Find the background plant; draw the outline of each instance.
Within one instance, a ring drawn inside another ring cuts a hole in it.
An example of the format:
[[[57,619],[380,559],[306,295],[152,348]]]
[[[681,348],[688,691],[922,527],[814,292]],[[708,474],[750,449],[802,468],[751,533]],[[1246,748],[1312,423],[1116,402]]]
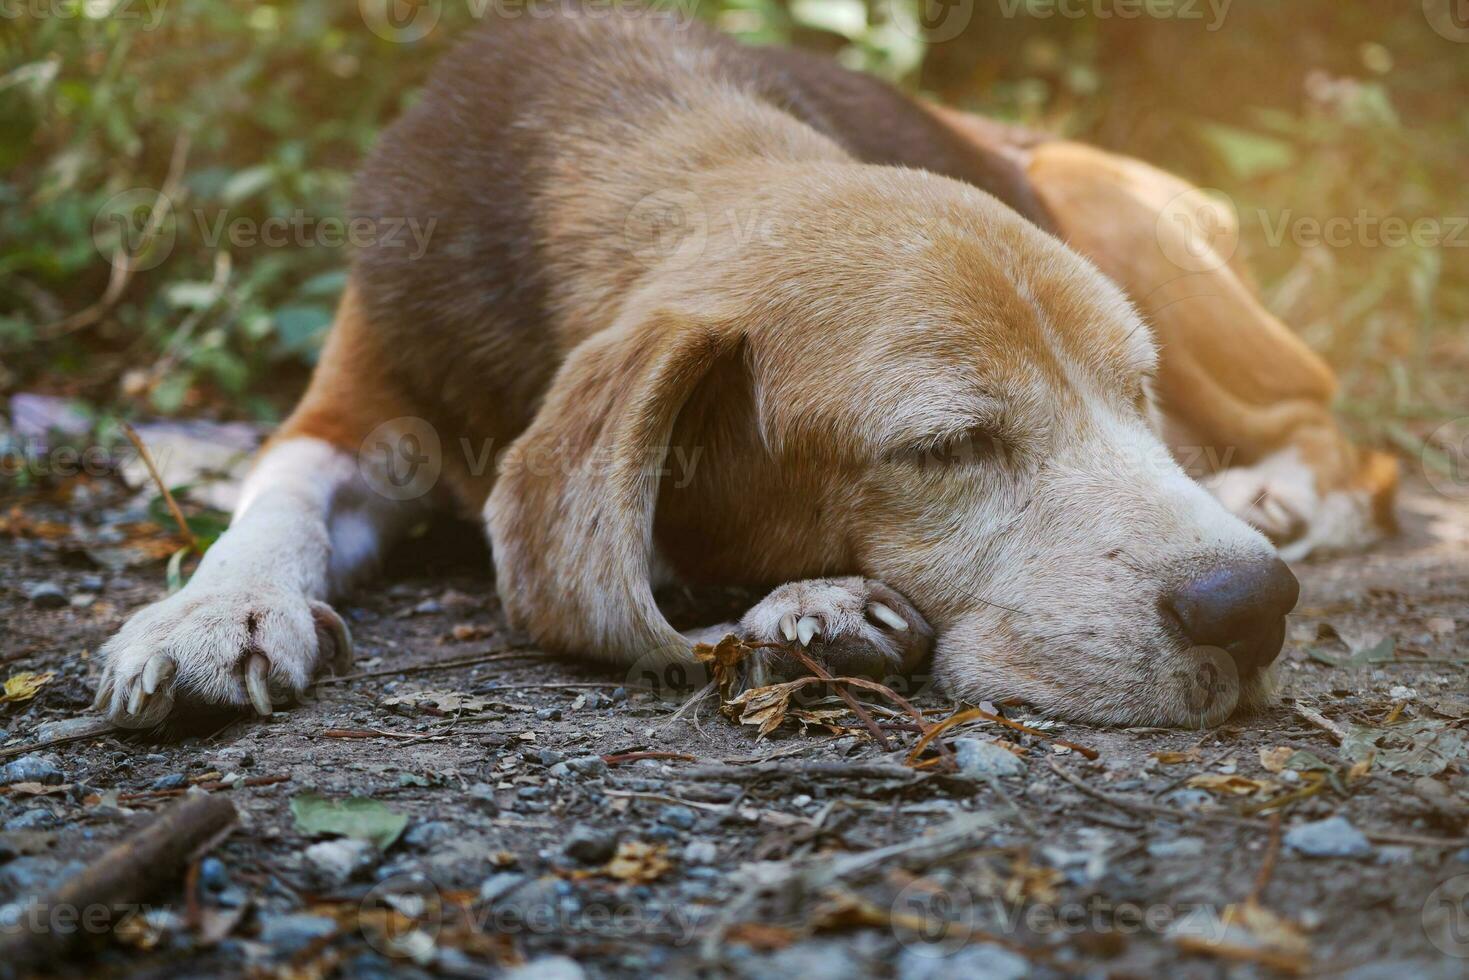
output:
[[[416,44],[391,44],[368,29],[356,4],[315,0],[284,2],[93,0],[34,0],[5,8],[0,27],[0,392],[39,391],[76,396],[106,412],[276,419],[301,387],[344,282],[345,248],[241,245],[206,234],[220,216],[255,221],[299,215],[305,225],[341,218],[352,171],[380,129],[411,101],[429,66],[474,22],[474,5],[444,0],[436,29]],[[951,103],[1131,152],[1228,194],[1244,218],[1245,240],[1269,302],[1333,362],[1345,379],[1343,405],[1366,439],[1412,447],[1437,418],[1463,413],[1469,307],[1468,247],[1310,247],[1272,240],[1257,214],[1328,217],[1358,213],[1443,220],[1469,215],[1464,166],[1469,152],[1469,47],[1432,31],[1417,1],[1235,0],[1216,29],[1182,16],[1121,19],[1099,2],[1083,17],[1060,16],[1047,0],[986,0],[952,8],[973,15],[956,37],[922,28],[918,0],[715,0],[698,5],[697,14],[754,43],[798,43]],[[116,275],[93,233],[98,214],[126,190],[164,188],[173,172],[176,207],[167,230],[173,245],[159,264],[135,271],[99,315],[88,320]]]

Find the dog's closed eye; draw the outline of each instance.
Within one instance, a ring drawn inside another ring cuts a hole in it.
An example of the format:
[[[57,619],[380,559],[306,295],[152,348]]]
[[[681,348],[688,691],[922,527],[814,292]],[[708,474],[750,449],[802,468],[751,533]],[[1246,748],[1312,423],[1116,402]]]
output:
[[[1004,439],[992,430],[982,426],[974,426],[957,432],[942,434],[898,450],[891,454],[891,461],[921,467],[948,467],[980,465],[1002,461],[1011,449]]]

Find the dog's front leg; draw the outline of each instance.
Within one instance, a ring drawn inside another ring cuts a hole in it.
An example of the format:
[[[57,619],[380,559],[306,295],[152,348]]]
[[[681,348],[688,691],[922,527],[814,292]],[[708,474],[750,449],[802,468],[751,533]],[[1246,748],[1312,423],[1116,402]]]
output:
[[[137,612],[101,650],[103,669],[94,706],[119,726],[143,728],[161,724],[181,701],[207,706],[251,705],[262,714],[270,714],[273,700],[298,694],[324,666],[346,667],[351,655],[348,629],[325,599],[375,561],[392,525],[399,522],[405,504],[379,496],[363,480],[354,454],[319,439],[297,437],[276,443],[262,456],[246,482],[230,529],[213,544],[184,589]]]
[[[881,678],[907,674],[918,668],[931,652],[934,634],[926,619],[905,597],[877,580],[854,576],[799,581],[780,586],[748,611],[738,623],[705,628],[690,635],[692,641],[712,643],[730,633],[762,648],[751,661],[745,682],[755,687],[779,678],[808,672],[789,650],[798,646],[836,675]]]

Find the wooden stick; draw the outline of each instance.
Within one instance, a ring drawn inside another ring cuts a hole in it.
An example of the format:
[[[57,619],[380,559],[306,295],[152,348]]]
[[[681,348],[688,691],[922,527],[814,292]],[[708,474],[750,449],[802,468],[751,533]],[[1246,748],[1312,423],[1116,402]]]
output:
[[[509,647],[475,656],[436,661],[424,664],[408,665],[322,678],[315,681],[315,686],[343,683],[356,680],[376,677],[418,673],[472,666],[504,660],[540,656],[540,652],[527,648]]]
[[[174,881],[198,855],[199,847],[213,841],[237,819],[236,810],[227,797],[201,794],[187,797],[152,818],[50,894],[30,904],[22,914],[19,929],[0,942],[0,962],[11,970],[57,964],[65,951],[80,940],[112,932],[125,917],[138,911],[136,906]]]
[[[197,550],[198,545],[196,537],[189,526],[179,506],[161,476],[148,449],[132,426],[126,422],[121,422],[120,426],[125,435],[137,450],[151,477],[159,489],[172,516],[192,550]]]
[[[1246,900],[1246,904],[1259,904],[1272,877],[1278,860],[1282,839],[1282,815],[1277,811],[1271,815],[1269,835],[1266,850],[1252,888]]]
[[[843,685],[833,685],[838,693],[884,751],[891,751],[891,745],[870,714]],[[834,681],[833,677],[825,668],[796,645],[790,644],[787,651],[794,654],[806,667],[813,674],[827,681]]]

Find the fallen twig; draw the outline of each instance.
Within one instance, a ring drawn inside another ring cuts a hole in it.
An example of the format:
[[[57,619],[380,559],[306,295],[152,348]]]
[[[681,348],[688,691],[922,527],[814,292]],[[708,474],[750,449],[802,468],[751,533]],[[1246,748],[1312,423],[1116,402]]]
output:
[[[540,651],[522,647],[509,647],[473,657],[439,661],[428,663],[367,671],[344,675],[321,678],[314,682],[316,686],[335,684],[368,678],[418,673],[458,668],[511,659],[540,656]]]
[[[133,427],[128,422],[121,422],[120,426],[124,434],[136,449],[152,479],[158,488],[172,517],[191,550],[198,551],[198,541],[170,490],[167,486],[158,470],[150,452]]]
[[[929,729],[910,752],[908,758],[910,766],[916,761],[926,746],[945,730],[968,721],[979,719],[987,720],[1018,731],[1035,736],[1052,743],[1077,752],[1089,760],[1095,760],[1100,757],[1097,751],[1077,744],[1056,738],[1042,731],[1002,717],[979,708],[971,708],[953,715]]]
[[[1259,904],[1274,872],[1278,859],[1282,838],[1282,817],[1278,810],[1270,816],[1269,838],[1262,863],[1245,904]]]
[[[921,782],[926,776],[906,766],[881,762],[850,762],[818,761],[795,767],[769,762],[741,765],[711,763],[678,770],[674,774],[678,779],[698,781],[709,780],[734,783],[780,777],[799,779],[893,779],[908,783]]]
[[[1313,726],[1329,735],[1335,743],[1341,744],[1347,737],[1348,733],[1341,725],[1328,719],[1320,712],[1297,701],[1292,704],[1294,713]]]
[[[98,726],[95,730],[57,737],[43,741],[8,747],[0,750],[0,759],[24,754],[28,754],[80,741],[112,735],[118,730],[109,723],[99,720]]]
[[[610,754],[601,756],[603,762],[610,766],[646,759],[684,761],[697,761],[697,757],[683,753],[664,751],[636,751],[617,754]]]
[[[238,818],[234,806],[226,796],[193,795],[151,818],[82,871],[65,881],[55,891],[31,904],[22,914],[29,927],[12,933],[0,946],[0,960],[9,969],[22,969],[61,962],[64,951],[81,937],[98,933],[99,916],[110,930],[119,923],[112,918],[121,911],[128,911],[173,880],[188,863],[197,858],[200,847],[215,839]],[[50,929],[51,912],[58,909],[72,910],[87,929]]]
[[[834,688],[850,709],[859,719],[881,748],[885,751],[891,751],[891,745],[882,730],[869,713],[846,688],[843,684],[836,683],[836,679],[819,663],[796,644],[791,644],[787,650],[801,661],[812,674],[832,683]],[[922,724],[921,714],[918,723]]]

